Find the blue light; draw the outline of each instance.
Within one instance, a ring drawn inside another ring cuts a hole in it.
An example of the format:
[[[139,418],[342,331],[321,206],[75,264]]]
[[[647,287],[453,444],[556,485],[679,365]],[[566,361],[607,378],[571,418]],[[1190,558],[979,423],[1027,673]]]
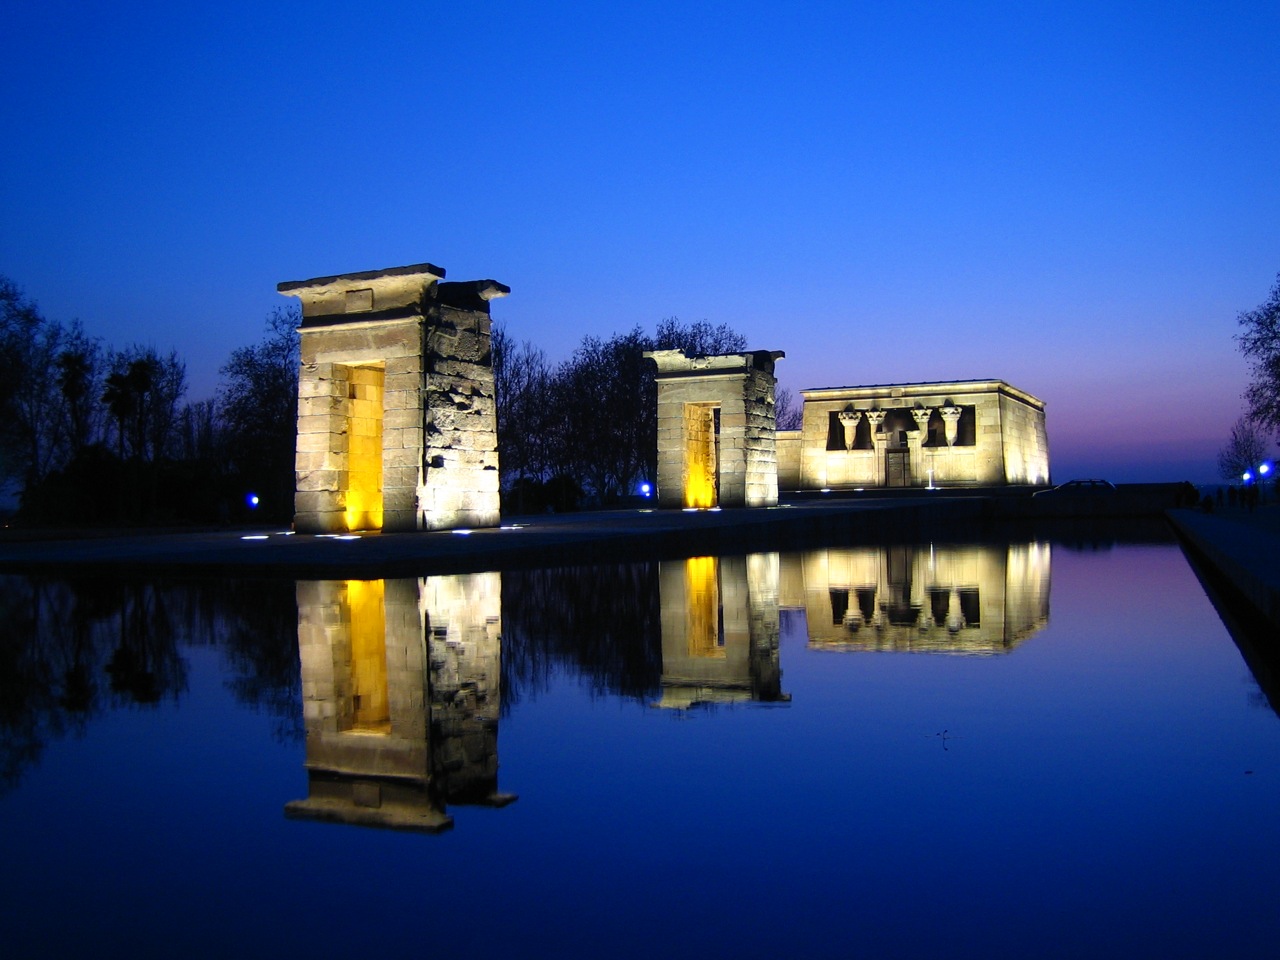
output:
[[[648,497],[651,492],[651,485],[646,482],[640,485],[640,491],[643,496]]]
[[[259,496],[255,493],[250,492],[246,496],[246,504],[251,509],[255,509],[259,506],[260,500]]]
[[[1243,482],[1247,484],[1253,479],[1253,474],[1249,471],[1245,471],[1242,476]]]
[[[1272,469],[1272,464],[1268,462],[1263,462],[1259,467],[1259,474],[1263,476],[1267,475]]]

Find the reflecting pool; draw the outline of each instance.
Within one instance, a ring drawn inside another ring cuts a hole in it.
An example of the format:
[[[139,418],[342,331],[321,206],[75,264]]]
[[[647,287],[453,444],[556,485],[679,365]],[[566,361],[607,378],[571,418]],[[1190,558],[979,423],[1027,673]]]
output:
[[[427,956],[1174,957],[1270,955],[1280,934],[1280,739],[1274,650],[1249,646],[1247,664],[1178,547],[1170,543],[1094,544],[1034,542],[873,546],[379,581],[0,579],[0,836],[5,954],[181,956]]]

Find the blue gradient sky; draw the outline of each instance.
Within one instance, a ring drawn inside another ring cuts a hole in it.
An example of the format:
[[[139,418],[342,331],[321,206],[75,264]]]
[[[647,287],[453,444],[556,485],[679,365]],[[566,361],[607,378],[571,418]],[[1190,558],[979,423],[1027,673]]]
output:
[[[187,360],[193,399],[211,393],[229,351],[259,338],[279,281],[430,260],[456,279],[494,277],[514,289],[493,311],[513,333],[563,360],[584,333],[604,336],[671,315],[734,325],[754,347],[786,350],[779,380],[789,388],[998,376],[1046,400],[1054,476],[1211,480],[1214,456],[1240,411],[1247,370],[1232,341],[1237,313],[1263,301],[1280,267],[1280,7],[1273,3],[865,3],[399,4],[115,3],[20,0],[8,7],[0,37],[0,268],[54,319],[78,319],[110,343],[176,347]]]

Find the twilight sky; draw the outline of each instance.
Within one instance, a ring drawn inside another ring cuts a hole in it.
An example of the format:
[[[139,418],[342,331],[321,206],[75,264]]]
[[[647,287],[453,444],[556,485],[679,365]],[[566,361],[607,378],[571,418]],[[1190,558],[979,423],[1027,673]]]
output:
[[[1261,303],[1280,269],[1280,11],[1274,2],[1031,3],[521,3],[183,3],[18,0],[7,7],[0,36],[0,268],[54,319],[78,319],[110,345],[149,344],[185,357],[193,400],[211,394],[229,351],[259,339],[279,281],[430,261],[458,280],[492,277],[513,287],[493,311],[511,333],[564,360],[584,333],[606,336],[669,316],[731,324],[755,348],[784,350],[780,384],[790,388],[995,377],[1045,399],[1054,479],[1098,475],[1118,480],[1214,479],[1214,457],[1240,411],[1247,370],[1232,341],[1237,313]]]

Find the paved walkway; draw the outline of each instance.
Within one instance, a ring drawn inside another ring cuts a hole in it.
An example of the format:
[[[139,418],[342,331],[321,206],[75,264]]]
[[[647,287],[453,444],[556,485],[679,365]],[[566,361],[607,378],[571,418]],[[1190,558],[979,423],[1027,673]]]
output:
[[[1251,511],[1239,508],[1230,508],[1210,514],[1188,509],[1171,510],[1167,514],[1180,535],[1199,555],[1242,593],[1271,623],[1280,626],[1280,505],[1267,505]]]

